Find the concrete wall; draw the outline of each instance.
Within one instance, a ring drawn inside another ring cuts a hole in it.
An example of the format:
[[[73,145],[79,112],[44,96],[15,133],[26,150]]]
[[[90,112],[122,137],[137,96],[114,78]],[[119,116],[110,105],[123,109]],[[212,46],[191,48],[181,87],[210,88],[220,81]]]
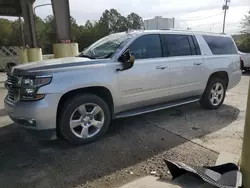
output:
[[[7,63],[11,62],[16,64],[20,64],[20,57],[18,56],[6,56],[4,57],[0,57],[0,71],[3,71],[4,70],[6,65],[7,65]],[[43,60],[49,59],[53,59],[54,58],[54,54],[49,54],[47,55],[43,55]]]
[[[149,30],[166,29],[170,29],[175,27],[175,18],[164,18],[160,16],[158,16],[152,19],[144,20],[144,26],[145,30]]]

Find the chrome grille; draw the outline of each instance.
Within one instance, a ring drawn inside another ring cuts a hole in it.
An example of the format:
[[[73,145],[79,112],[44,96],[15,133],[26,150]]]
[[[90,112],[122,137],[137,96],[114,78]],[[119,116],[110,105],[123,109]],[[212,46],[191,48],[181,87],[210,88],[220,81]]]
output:
[[[7,84],[11,85],[15,87],[18,87],[18,83],[19,79],[17,76],[8,75],[7,78]]]
[[[13,91],[9,90],[8,89],[8,94],[7,99],[11,102],[15,102],[15,95]]]
[[[11,102],[12,103],[17,102],[19,98],[19,87],[20,89],[19,77],[11,75],[7,75],[6,88],[8,89],[7,100]]]

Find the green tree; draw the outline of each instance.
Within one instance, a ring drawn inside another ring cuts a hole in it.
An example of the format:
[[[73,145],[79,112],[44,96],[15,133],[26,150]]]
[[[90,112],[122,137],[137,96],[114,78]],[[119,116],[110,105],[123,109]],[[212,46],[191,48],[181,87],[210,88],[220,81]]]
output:
[[[23,44],[22,39],[21,26],[19,20],[14,20],[16,21],[11,22],[11,32],[8,40],[8,44],[6,45],[11,46],[22,46]]]
[[[101,32],[103,36],[107,35],[111,32],[110,21],[110,12],[107,10],[105,10],[102,15],[99,21],[98,26],[99,32]]]
[[[239,40],[237,41],[236,42],[238,46],[239,50],[243,51],[244,52],[250,52],[250,12],[249,10],[248,15],[245,15],[245,17],[242,21],[241,25],[242,31],[241,30],[242,35],[241,35]]]
[[[79,44],[80,51],[99,39],[111,33],[127,31],[129,29],[141,29],[143,24],[142,19],[140,16],[134,13],[129,14],[127,17],[123,16],[115,9],[111,9],[109,10],[105,10],[99,20],[94,22],[87,20],[84,25],[78,25],[75,19],[71,16],[71,28],[72,42],[78,42]],[[52,44],[58,42],[56,37],[55,20],[53,15],[49,15],[44,20],[39,17],[35,16],[36,32],[37,36],[38,44],[43,50],[43,54],[53,53]],[[0,19],[0,46],[7,46],[11,45],[15,46],[18,45],[18,46],[22,45],[22,38],[20,30],[20,24],[18,20],[12,21],[5,19]]]
[[[246,34],[250,34],[250,12],[249,10],[248,15],[245,15],[244,19],[242,21],[241,26],[242,30],[241,33]]]
[[[111,10],[105,10],[102,15],[99,21],[99,29],[102,30],[104,35],[107,35],[111,33],[126,31],[129,29],[142,29],[143,23],[142,18],[138,15],[134,13],[129,14],[127,17],[122,16],[118,11],[114,9],[109,9]]]
[[[0,46],[8,46],[9,44],[9,40],[11,37],[12,32],[11,21],[10,21],[6,19],[0,18]]]
[[[141,17],[135,13],[132,13],[127,16],[128,26],[129,29],[136,29],[134,30],[142,29],[143,25],[143,21]]]
[[[121,18],[121,14],[116,10],[115,9],[111,9],[109,12],[109,23],[110,29],[112,33],[119,32]]]

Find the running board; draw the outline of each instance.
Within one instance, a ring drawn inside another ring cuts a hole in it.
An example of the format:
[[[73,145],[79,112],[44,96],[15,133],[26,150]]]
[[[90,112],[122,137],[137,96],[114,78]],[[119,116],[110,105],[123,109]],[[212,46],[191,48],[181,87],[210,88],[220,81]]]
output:
[[[178,100],[170,102],[154,105],[138,108],[131,110],[126,111],[115,114],[115,119],[129,117],[144,114],[156,111],[170,108],[178,106],[187,104],[196,102],[200,100],[200,96],[196,97],[193,97],[180,100]]]

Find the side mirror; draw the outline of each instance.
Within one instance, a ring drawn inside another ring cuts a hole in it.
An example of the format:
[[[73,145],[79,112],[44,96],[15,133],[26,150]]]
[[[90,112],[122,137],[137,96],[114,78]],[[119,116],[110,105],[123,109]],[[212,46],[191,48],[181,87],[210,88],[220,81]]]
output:
[[[129,69],[133,67],[135,59],[135,57],[131,55],[131,53],[129,49],[127,49],[120,57],[118,60],[123,63],[123,68],[118,70],[121,71]]]

